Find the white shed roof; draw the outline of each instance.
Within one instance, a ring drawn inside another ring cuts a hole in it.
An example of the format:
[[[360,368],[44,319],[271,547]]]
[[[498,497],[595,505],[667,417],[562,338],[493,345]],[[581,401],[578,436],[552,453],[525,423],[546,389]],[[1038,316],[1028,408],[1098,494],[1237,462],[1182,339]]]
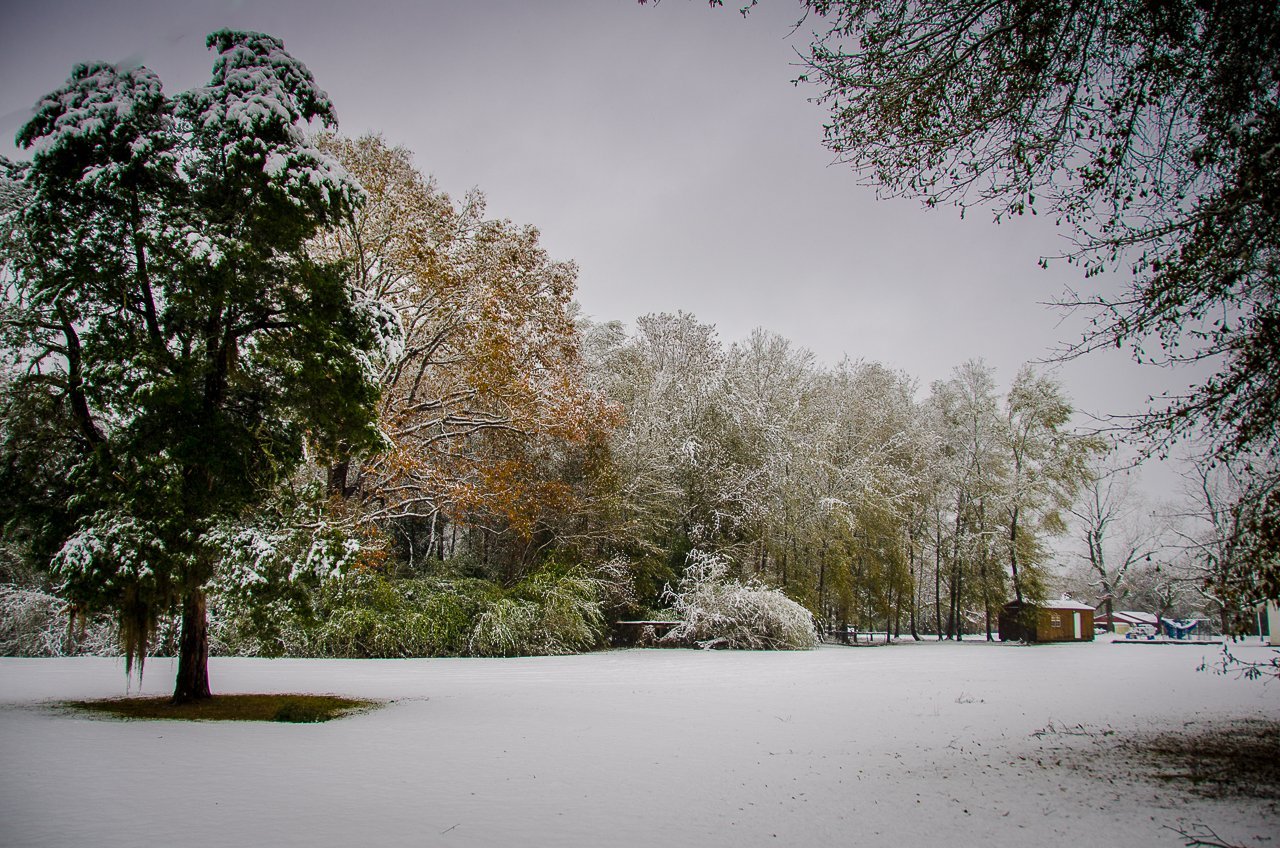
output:
[[[1059,600],[1052,600],[1046,601],[1038,605],[1044,608],[1049,609],[1072,610],[1088,611],[1093,612],[1095,608],[1093,606],[1068,599],[1063,599]]]
[[[1137,624],[1147,624],[1154,625],[1158,624],[1158,617],[1152,613],[1137,611],[1117,611],[1113,613],[1113,617],[1119,620]]]

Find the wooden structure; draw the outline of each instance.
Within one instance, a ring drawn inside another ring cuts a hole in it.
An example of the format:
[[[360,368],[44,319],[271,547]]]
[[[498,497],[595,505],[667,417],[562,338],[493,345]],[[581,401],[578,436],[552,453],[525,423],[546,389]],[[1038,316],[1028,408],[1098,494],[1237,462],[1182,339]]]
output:
[[[1065,599],[1036,603],[1015,601],[1005,605],[999,616],[999,633],[1001,641],[1050,642],[1077,641],[1092,641],[1094,637],[1093,607],[1073,600]]]

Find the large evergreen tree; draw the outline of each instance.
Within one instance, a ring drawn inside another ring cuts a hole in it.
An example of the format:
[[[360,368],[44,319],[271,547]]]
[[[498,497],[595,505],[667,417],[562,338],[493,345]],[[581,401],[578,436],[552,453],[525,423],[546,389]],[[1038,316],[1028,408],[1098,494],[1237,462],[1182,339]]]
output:
[[[55,547],[54,567],[75,605],[117,611],[129,664],[143,659],[158,616],[180,605],[182,616],[176,702],[209,696],[204,586],[218,568],[210,531],[252,508],[302,459],[305,445],[320,453],[371,446],[376,438],[372,412],[377,392],[367,355],[376,343],[374,324],[352,293],[340,266],[315,261],[303,248],[318,229],[346,215],[364,196],[359,186],[308,140],[307,123],[336,124],[334,109],[307,69],[268,34],[219,31],[207,39],[217,56],[210,84],[169,98],[151,70],[99,64],[77,65],[65,86],[43,98],[17,140],[34,155],[26,164],[4,163],[4,280],[9,290],[4,345],[15,371],[5,397],[7,472],[35,469],[32,481],[14,480],[6,511]],[[38,463],[22,456],[56,450]]]

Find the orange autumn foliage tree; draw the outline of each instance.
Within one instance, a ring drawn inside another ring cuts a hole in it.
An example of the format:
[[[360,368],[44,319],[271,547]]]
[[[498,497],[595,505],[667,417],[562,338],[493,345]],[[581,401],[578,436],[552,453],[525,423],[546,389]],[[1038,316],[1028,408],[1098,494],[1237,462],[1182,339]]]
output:
[[[385,331],[380,361],[382,398],[378,421],[391,446],[380,455],[346,459],[330,468],[330,489],[364,524],[429,526],[429,552],[444,553],[443,528],[450,523],[527,544],[573,509],[584,480],[569,473],[616,422],[618,412],[586,387],[574,315],[575,265],[548,258],[536,228],[485,218],[485,197],[475,190],[457,203],[414,167],[408,150],[387,145],[379,135],[352,139],[326,135],[322,144],[366,189],[368,201],[351,222],[317,237],[313,247],[320,256],[348,261],[357,289],[383,310]]]

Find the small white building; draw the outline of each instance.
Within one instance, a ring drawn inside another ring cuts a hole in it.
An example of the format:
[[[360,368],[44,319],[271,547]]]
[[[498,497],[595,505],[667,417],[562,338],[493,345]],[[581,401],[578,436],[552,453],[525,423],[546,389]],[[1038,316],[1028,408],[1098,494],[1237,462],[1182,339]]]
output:
[[[1270,601],[1259,604],[1256,609],[1259,631],[1263,642],[1272,646],[1280,646],[1280,604],[1275,601]]]
[[[1125,634],[1135,627],[1142,625],[1148,625],[1155,631],[1160,630],[1160,620],[1156,614],[1138,611],[1114,611],[1109,618],[1099,607],[1094,616],[1094,626],[1107,627],[1109,624],[1116,634],[1121,635]]]

